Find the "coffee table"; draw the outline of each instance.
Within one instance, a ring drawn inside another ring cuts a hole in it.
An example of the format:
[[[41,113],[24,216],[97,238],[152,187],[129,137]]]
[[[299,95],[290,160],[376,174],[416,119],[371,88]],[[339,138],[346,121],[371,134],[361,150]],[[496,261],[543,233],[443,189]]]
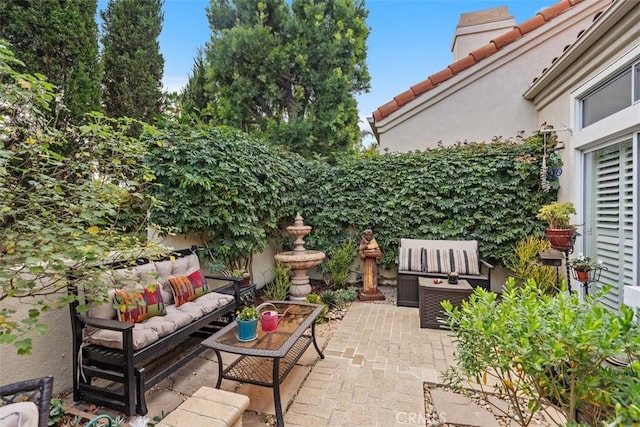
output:
[[[316,341],[315,332],[315,322],[323,309],[323,305],[277,301],[268,301],[277,308],[278,313],[286,313],[281,317],[276,331],[268,333],[263,332],[259,321],[257,338],[249,342],[240,342],[237,337],[237,327],[235,321],[202,342],[203,346],[211,348],[215,351],[218,361],[218,378],[216,386],[219,390],[223,378],[273,388],[274,404],[278,426],[284,426],[280,393],[280,385],[312,342],[320,357],[325,358]],[[221,352],[242,355],[223,370],[223,366]],[[312,335],[304,334],[310,327]]]

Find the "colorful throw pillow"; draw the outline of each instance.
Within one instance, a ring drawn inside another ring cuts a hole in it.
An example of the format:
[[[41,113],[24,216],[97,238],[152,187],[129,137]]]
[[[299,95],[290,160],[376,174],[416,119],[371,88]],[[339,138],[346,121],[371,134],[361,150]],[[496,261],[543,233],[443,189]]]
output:
[[[417,248],[407,248],[399,247],[399,265],[398,267],[399,271],[413,271],[418,272],[422,270],[421,261],[421,249]]]
[[[137,323],[154,316],[165,315],[167,312],[161,293],[161,289],[160,285],[150,285],[141,289],[129,290],[114,290],[114,298],[117,314],[120,321],[131,323]]]
[[[206,279],[202,270],[197,270],[187,276],[171,277],[168,279],[171,286],[176,306],[180,306],[187,302],[192,301],[205,294],[209,291],[208,285]]]

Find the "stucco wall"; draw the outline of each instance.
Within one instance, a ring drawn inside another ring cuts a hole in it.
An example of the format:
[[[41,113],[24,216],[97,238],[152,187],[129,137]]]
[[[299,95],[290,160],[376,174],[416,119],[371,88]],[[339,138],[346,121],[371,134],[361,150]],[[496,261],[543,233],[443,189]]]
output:
[[[17,355],[16,349],[11,345],[0,345],[0,384],[6,384],[43,376],[54,375],[54,393],[69,391],[72,387],[72,351],[70,317],[67,305],[60,310],[55,310],[41,315],[41,321],[48,325],[48,331],[44,336],[36,335],[31,335],[33,342],[33,354],[26,356]],[[10,307],[17,310],[15,319],[25,318],[30,305],[21,302],[15,299],[10,298],[0,303],[0,307]]]
[[[494,136],[513,137],[523,131],[528,135],[539,129],[542,124],[532,103],[521,96],[536,78],[563,52],[564,47],[575,42],[578,33],[589,26],[594,14],[607,2],[598,0],[591,2],[585,2],[573,7],[550,22],[501,49],[497,52],[423,94],[376,124],[381,152],[399,152],[436,147],[439,141],[447,145],[462,141],[490,141]],[[408,87],[419,82],[408,82]]]

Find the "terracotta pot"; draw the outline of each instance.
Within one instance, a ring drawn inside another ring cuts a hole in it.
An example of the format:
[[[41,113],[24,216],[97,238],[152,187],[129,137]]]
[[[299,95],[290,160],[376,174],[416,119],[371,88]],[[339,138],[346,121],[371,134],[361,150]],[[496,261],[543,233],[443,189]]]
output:
[[[561,251],[565,251],[570,250],[573,248],[575,232],[575,229],[571,228],[565,229],[554,229],[548,228],[546,231],[546,235],[547,239],[550,243],[553,248]]]
[[[580,271],[576,270],[576,275],[578,280],[583,283],[587,283],[589,280],[589,272],[587,271]]]

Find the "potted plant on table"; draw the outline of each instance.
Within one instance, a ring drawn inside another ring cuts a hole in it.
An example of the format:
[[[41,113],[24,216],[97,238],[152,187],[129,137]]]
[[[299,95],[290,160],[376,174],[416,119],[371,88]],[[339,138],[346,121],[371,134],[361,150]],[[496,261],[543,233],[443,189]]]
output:
[[[238,330],[238,340],[244,342],[251,341],[257,338],[257,324],[259,316],[259,312],[257,308],[249,306],[245,306],[238,314],[236,319]]]
[[[570,215],[577,213],[572,202],[555,202],[543,206],[538,210],[537,218],[548,222],[548,227],[546,230],[546,236],[553,248],[562,251],[572,250],[576,235],[576,231],[575,226],[570,224]]]

